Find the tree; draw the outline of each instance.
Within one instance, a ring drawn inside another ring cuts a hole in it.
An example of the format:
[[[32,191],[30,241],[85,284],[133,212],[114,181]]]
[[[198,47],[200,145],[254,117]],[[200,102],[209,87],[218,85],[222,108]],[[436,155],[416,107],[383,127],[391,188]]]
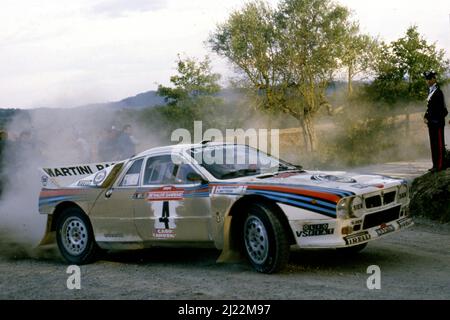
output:
[[[353,92],[353,88],[352,84],[355,77],[363,73],[367,76],[374,67],[373,62],[379,51],[379,44],[377,40],[366,34],[359,34],[359,29],[356,25],[352,28],[351,32],[346,40],[346,44],[344,48],[344,53],[342,57],[342,63],[344,67],[346,67],[348,91],[349,97]]]
[[[445,51],[437,49],[435,44],[430,44],[419,34],[417,26],[412,26],[407,29],[405,36],[388,44],[383,44],[375,63],[375,69],[376,77],[372,84],[368,88],[369,92],[377,101],[381,101],[393,106],[398,105],[399,102],[403,102],[404,110],[406,114],[406,134],[409,135],[410,123],[410,110],[409,106],[411,102],[420,101],[425,99],[428,93],[423,76],[423,72],[429,70],[435,70],[442,78],[449,69],[449,61],[445,59]]]
[[[240,72],[248,84],[258,92],[259,106],[265,110],[287,113],[298,119],[304,133],[305,146],[310,152],[315,150],[315,134],[313,120],[319,109],[328,103],[325,97],[325,91],[334,72],[340,68],[345,44],[353,25],[349,20],[349,10],[329,0],[283,0],[276,9],[272,9],[266,2],[258,0],[247,4],[240,10],[234,11],[225,23],[219,25],[208,41],[213,51],[229,59]]]
[[[182,58],[178,55],[177,66],[177,74],[170,77],[170,81],[173,85],[173,87],[158,86],[157,94],[164,97],[168,105],[157,109],[159,116],[163,118],[168,125],[163,129],[170,132],[175,129],[180,128],[193,129],[193,122],[201,119],[204,123],[204,128],[208,126],[217,128],[220,124],[217,114],[218,109],[223,106],[223,102],[221,98],[217,96],[221,88],[218,82],[220,79],[220,75],[212,72],[209,56],[205,56],[204,60],[199,61],[193,58]]]
[[[430,44],[419,34],[417,26],[412,26],[407,29],[405,36],[388,44],[383,44],[375,64],[375,71],[376,77],[370,89],[375,99],[393,105],[399,102],[405,102],[420,101],[426,98],[427,94],[427,89],[423,77],[423,72],[429,70],[435,70],[442,78],[449,69],[449,61],[445,59],[445,51],[436,49],[436,44]]]
[[[165,87],[161,85],[158,86],[157,94],[165,98],[169,105],[177,105],[179,102],[198,98],[204,96],[210,96],[216,94],[220,91],[220,86],[218,82],[220,79],[220,75],[211,71],[210,60],[207,55],[203,61],[197,61],[196,59],[187,57],[188,58],[182,59],[178,54],[177,69],[178,74],[171,77],[170,81],[175,87]]]

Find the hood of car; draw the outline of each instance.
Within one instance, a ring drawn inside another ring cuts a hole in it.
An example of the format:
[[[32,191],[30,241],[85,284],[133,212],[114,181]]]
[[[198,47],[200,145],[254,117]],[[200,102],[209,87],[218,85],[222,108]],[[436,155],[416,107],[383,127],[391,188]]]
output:
[[[330,172],[326,171],[305,171],[303,172],[281,172],[279,174],[247,178],[243,179],[250,182],[268,184],[284,185],[304,187],[310,186],[313,187],[319,187],[337,189],[345,191],[349,191],[355,194],[360,194],[374,192],[383,189],[394,187],[406,182],[401,179],[397,179],[385,176],[365,174],[352,173],[337,171]]]

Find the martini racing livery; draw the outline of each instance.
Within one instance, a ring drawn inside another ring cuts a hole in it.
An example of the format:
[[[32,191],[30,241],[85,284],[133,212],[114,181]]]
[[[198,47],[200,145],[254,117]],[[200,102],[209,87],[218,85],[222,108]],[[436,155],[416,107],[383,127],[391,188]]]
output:
[[[48,216],[46,234],[41,244],[50,243],[55,237],[62,256],[70,263],[80,264],[93,262],[101,249],[135,249],[151,247],[213,247],[222,251],[218,261],[233,261],[244,254],[257,272],[272,273],[283,268],[288,260],[291,247],[308,248],[335,248],[344,252],[356,252],[362,250],[369,242],[413,225],[408,213],[409,197],[407,181],[383,176],[337,172],[307,171],[245,145],[205,142],[200,144],[178,145],[150,149],[122,162],[43,169],[39,208],[40,213]]]

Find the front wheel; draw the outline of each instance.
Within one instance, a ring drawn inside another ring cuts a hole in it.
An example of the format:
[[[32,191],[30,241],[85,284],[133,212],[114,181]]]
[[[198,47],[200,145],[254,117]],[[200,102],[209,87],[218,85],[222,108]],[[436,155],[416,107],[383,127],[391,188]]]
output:
[[[79,265],[89,263],[95,260],[98,251],[98,247],[95,241],[94,236],[90,222],[86,215],[78,208],[73,207],[65,210],[57,221],[57,244],[62,255],[65,260],[70,263]]]
[[[256,271],[264,273],[274,273],[284,268],[288,261],[289,257],[289,244],[286,232],[278,217],[274,214],[270,208],[264,205],[255,204],[249,207],[247,216],[244,222],[243,231],[243,235],[246,254],[251,264]]]

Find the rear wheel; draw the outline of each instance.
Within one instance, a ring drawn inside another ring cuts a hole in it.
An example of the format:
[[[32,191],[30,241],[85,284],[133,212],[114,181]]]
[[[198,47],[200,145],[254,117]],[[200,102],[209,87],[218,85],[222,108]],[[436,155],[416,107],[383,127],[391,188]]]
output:
[[[266,273],[274,273],[284,268],[288,261],[289,257],[289,244],[287,235],[280,220],[267,205],[255,204],[248,207],[248,214],[244,221],[243,228],[243,237],[246,254],[253,268],[259,272]]]
[[[67,262],[75,264],[85,264],[94,261],[98,252],[98,247],[96,243],[90,222],[86,215],[78,208],[73,207],[65,210],[57,220],[57,244],[62,255]]]

